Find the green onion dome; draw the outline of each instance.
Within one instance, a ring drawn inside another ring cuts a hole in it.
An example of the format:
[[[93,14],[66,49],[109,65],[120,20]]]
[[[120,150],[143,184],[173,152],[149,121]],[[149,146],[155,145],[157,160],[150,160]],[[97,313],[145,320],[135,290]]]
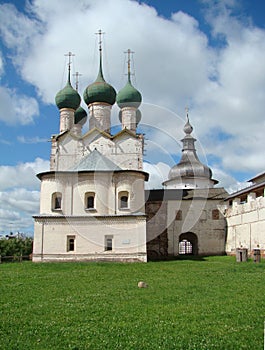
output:
[[[66,86],[56,94],[55,101],[58,108],[59,109],[66,108],[70,108],[75,110],[79,107],[81,100],[80,96],[76,90],[71,86],[70,77],[70,72],[68,75],[68,80]]]
[[[126,85],[118,92],[116,100],[117,103],[120,108],[128,107],[132,107],[137,108],[141,105],[142,97],[139,91],[132,86],[130,78],[130,74],[128,74],[128,81]]]
[[[87,120],[87,113],[81,106],[75,111],[74,116],[74,124],[79,124],[83,126]]]
[[[116,97],[116,92],[114,88],[109,84],[106,82],[103,76],[102,70],[101,59],[100,60],[100,64],[98,76],[95,82],[89,85],[85,90],[83,95],[85,103],[88,105],[95,102],[108,103],[106,104],[112,105],[115,103]]]

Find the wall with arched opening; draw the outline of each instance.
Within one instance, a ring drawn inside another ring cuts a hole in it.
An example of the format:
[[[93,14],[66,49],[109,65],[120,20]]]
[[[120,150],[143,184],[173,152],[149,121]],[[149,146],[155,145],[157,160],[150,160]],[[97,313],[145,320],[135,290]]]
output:
[[[182,255],[198,255],[198,239],[197,235],[191,232],[186,232],[188,233],[182,233],[179,237],[179,254]]]

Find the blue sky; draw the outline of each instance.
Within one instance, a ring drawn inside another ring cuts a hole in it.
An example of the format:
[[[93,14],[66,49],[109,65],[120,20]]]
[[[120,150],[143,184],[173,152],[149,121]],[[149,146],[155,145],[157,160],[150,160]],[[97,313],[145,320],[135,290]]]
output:
[[[264,170],[264,135],[265,68],[264,64],[265,48],[265,6],[262,0],[170,0],[166,1],[154,0],[139,1],[117,0],[34,0],[30,1],[0,1],[0,147],[1,151],[0,168],[0,234],[13,231],[32,232],[32,215],[38,212],[39,192],[39,181],[34,175],[49,168],[50,136],[59,132],[59,112],[54,103],[54,96],[66,83],[66,53],[70,51],[74,53],[72,72],[81,72],[79,92],[81,96],[86,86],[95,80],[97,74],[98,58],[96,37],[94,33],[101,28],[105,33],[103,43],[103,62],[105,79],[119,91],[126,82],[124,51],[129,48],[134,51],[134,70],[133,83],[143,95],[141,129],[146,135],[146,148],[145,152],[146,168],[152,175],[149,187],[157,187],[166,177],[171,166],[179,160],[185,120],[185,107],[189,105],[189,114],[200,159],[210,165],[217,180],[230,191],[240,188],[247,179]],[[113,107],[112,122],[118,129],[118,107]]]

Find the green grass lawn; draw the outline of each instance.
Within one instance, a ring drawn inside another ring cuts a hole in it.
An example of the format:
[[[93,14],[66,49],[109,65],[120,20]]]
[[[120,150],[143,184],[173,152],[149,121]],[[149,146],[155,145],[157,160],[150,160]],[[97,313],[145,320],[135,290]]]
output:
[[[0,264],[0,346],[1,350],[48,349],[88,349],[109,350],[113,349],[134,350],[219,349],[223,350],[254,349],[263,349],[265,310],[265,260],[258,264],[252,262],[236,263],[234,257],[211,257],[200,260],[179,260],[166,262],[134,263],[130,264],[114,263],[55,263],[35,264],[31,262]],[[139,289],[136,284],[141,280],[148,282],[149,288]]]

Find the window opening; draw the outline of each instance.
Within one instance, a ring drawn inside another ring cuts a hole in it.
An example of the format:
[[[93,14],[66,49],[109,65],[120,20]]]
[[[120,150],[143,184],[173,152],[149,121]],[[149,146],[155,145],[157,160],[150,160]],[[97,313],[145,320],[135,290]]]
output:
[[[113,237],[105,237],[105,251],[112,251],[113,249]]]
[[[85,194],[85,200],[84,198],[85,204],[85,209],[95,209],[95,193],[93,192],[88,192],[86,193]]]
[[[53,192],[52,199],[52,208],[53,210],[57,210],[61,209],[62,205],[62,197],[61,193],[56,193],[58,192],[54,193]]]
[[[60,209],[61,207],[61,197],[55,197],[55,207],[53,208],[57,209]]]
[[[179,254],[192,254],[193,252],[192,247],[192,243],[189,241],[185,239],[183,240],[179,243]]]
[[[120,201],[120,208],[128,208],[128,196],[121,196]]]
[[[67,251],[74,251],[75,249],[75,236],[67,236]]]
[[[91,196],[87,197],[87,208],[89,209],[94,208],[94,196]]]

